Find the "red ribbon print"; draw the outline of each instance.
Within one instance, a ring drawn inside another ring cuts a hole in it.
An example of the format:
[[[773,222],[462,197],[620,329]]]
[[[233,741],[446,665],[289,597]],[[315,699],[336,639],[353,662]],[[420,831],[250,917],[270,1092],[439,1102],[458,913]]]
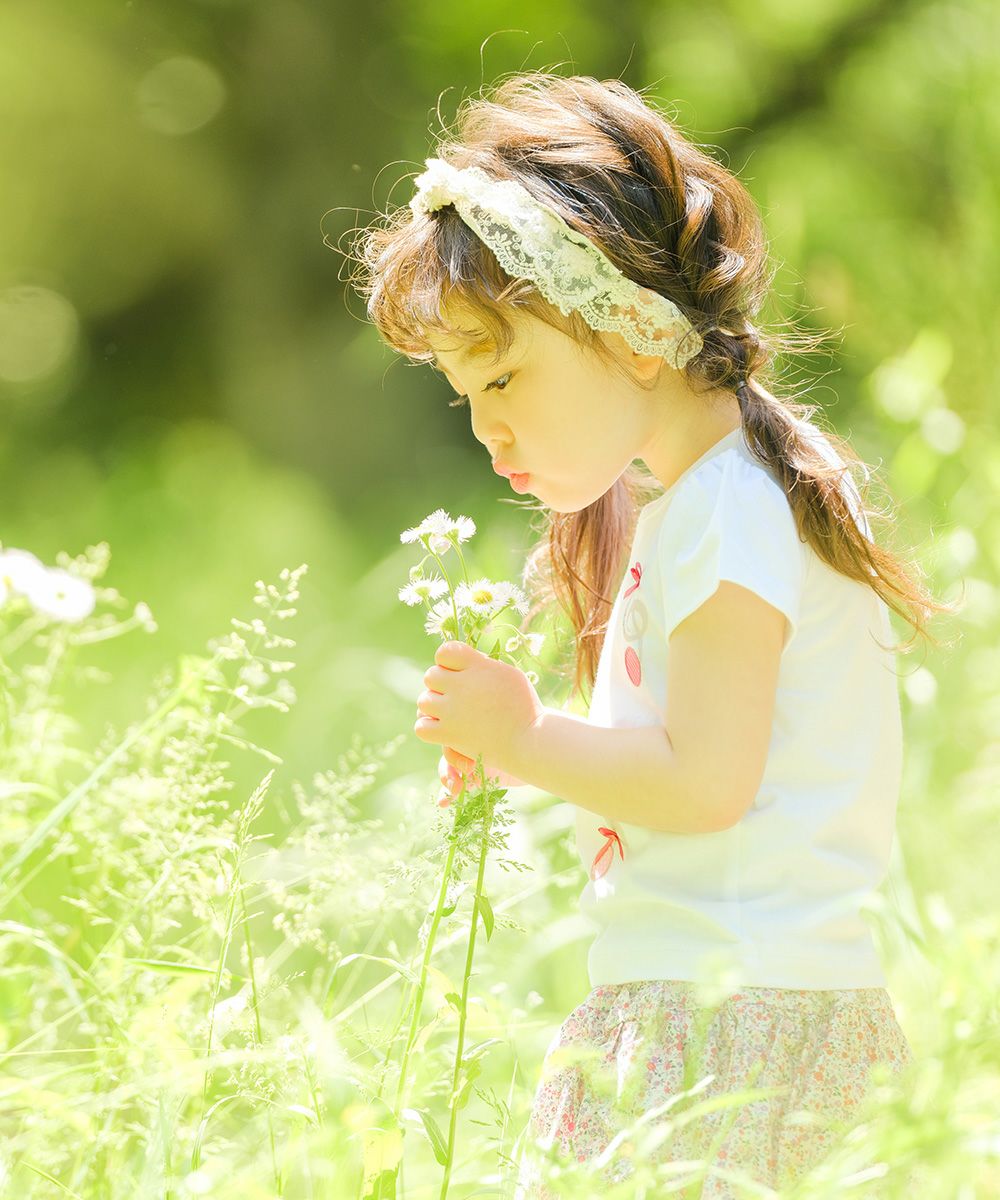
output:
[[[635,582],[628,587],[624,592],[624,596],[627,597],[640,586],[642,571],[641,563],[637,563],[631,567],[630,572]]]
[[[613,830],[606,827],[599,827],[598,832],[606,837],[605,843],[595,856],[590,871],[590,880],[595,880],[603,876],[610,867],[613,860],[615,843],[617,843],[620,858],[623,862],[624,856],[621,841],[618,834]]]

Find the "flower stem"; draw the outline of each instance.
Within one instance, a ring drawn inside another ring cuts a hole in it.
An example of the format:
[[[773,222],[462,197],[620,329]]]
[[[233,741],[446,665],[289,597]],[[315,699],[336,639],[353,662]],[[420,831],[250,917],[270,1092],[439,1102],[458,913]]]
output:
[[[450,1118],[445,1169],[439,1200],[446,1200],[451,1173],[458,1109],[457,1101],[462,1064],[469,987],[479,920],[479,906],[482,892],[494,806],[491,798],[483,809],[483,823],[477,881],[473,901],[473,907],[461,997],[454,1073],[450,1101]],[[480,783],[486,795],[485,767],[480,761]]]
[[[448,585],[457,632],[457,636],[458,640],[465,640],[465,636],[463,632],[454,595],[454,590],[452,586],[451,581],[442,559],[430,546],[428,541],[426,545],[429,554],[434,558]]]
[[[469,586],[469,576],[464,556],[457,541],[454,547],[461,563],[462,571],[464,580],[467,586]]]
[[[394,1111],[398,1121],[402,1108],[409,1055],[416,1038],[430,960],[437,931],[447,896],[458,841],[457,832],[459,819],[465,800],[466,788],[464,778],[454,810],[454,829],[457,835],[452,838],[445,862],[435,910],[425,946],[418,980],[412,1006],[410,1026],[401,1061]]]
[[[254,955],[244,891],[245,885],[242,879],[242,873],[237,867],[237,891],[242,914],[242,924],[247,955],[248,971],[251,987],[256,1046],[263,1048],[263,1032],[260,1011],[260,996],[258,992],[254,962]],[[269,1135],[273,1174],[278,1196],[282,1195],[283,1187],[281,1173],[278,1165],[274,1130],[270,1106],[266,1106],[266,1113]]]

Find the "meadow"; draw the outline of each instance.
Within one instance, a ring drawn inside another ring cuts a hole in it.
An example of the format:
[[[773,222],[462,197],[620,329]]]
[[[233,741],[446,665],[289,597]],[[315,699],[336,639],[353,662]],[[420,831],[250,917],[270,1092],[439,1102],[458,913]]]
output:
[[[531,787],[495,788],[483,770],[443,806],[436,750],[413,735],[414,707],[439,638],[450,631],[531,667],[546,703],[584,713],[565,675],[571,627],[553,614],[527,644],[471,625],[422,627],[445,592],[403,601],[424,549],[399,537],[440,507],[475,523],[466,580],[518,581],[533,532],[443,382],[382,346],[343,276],[347,236],[411,194],[410,182],[458,99],[505,72],[538,66],[648,86],[745,181],[762,208],[778,270],[767,318],[832,332],[826,356],[778,363],[779,391],[805,396],[877,471],[882,537],[914,552],[935,595],[962,608],[897,660],[906,753],[891,871],[866,910],[916,1063],[905,1079],[876,1078],[868,1107],[793,1197],[982,1200],[1000,1195],[1000,898],[992,833],[1000,816],[1000,376],[996,361],[1000,10],[988,0],[691,6],[676,0],[612,10],[552,4],[366,6],[209,0],[167,7],[38,1],[0,6],[0,150],[11,171],[0,197],[0,1190],[2,1200],[224,1200],[511,1197],[545,1048],[586,993],[589,931],[576,906],[587,877],[575,850],[570,806]],[[750,1094],[706,1102],[702,1082],[622,1137],[637,1172],[601,1193],[608,1199],[699,1195],[707,1180],[699,1162],[650,1164],[676,1129],[701,1120],[720,1130]],[[550,1163],[556,1195],[593,1196],[595,1163]]]

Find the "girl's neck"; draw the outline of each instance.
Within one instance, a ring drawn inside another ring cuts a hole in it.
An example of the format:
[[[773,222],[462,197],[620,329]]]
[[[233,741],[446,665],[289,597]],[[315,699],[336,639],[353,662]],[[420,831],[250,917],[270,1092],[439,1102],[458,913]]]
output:
[[[659,419],[654,419],[649,440],[640,458],[665,489],[669,488],[716,443],[741,426],[741,412],[735,392],[724,389],[699,394],[690,389],[684,380],[677,380],[681,384],[665,402],[657,404],[654,410]]]

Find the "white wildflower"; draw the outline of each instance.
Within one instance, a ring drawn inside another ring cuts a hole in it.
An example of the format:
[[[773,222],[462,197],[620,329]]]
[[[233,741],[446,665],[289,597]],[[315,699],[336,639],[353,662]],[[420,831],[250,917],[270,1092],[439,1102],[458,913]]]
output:
[[[13,548],[0,553],[0,583],[6,591],[26,596],[33,586],[45,575],[47,568],[36,556],[25,550]]]
[[[525,648],[531,657],[538,657],[546,635],[537,632],[525,633],[518,632],[508,638],[505,644],[505,649],[508,654],[514,654]]]
[[[404,530],[400,535],[400,541],[405,544],[415,543],[421,539],[426,533],[422,525]]]
[[[96,597],[93,587],[89,582],[59,568],[45,569],[41,575],[32,574],[25,594],[35,609],[58,620],[69,622],[79,622],[89,615],[95,607]]]
[[[148,605],[145,602],[141,601],[135,604],[134,612],[134,616],[148,632],[157,632],[158,626]]]
[[[448,591],[448,582],[440,577],[434,577],[429,579],[413,581],[399,590],[399,599],[409,606],[426,603],[438,598]]]
[[[459,515],[455,520],[453,524],[453,532],[458,543],[463,543],[469,540],[476,532],[476,526],[474,522],[471,518]]]
[[[476,532],[476,527],[471,518],[460,516],[454,520],[444,509],[437,509],[417,526],[404,531],[400,536],[401,543],[411,543],[425,540],[432,552],[439,555],[444,553],[453,545],[467,541]]]
[[[452,603],[447,600],[440,600],[431,609],[425,621],[424,628],[428,634],[437,634],[447,639],[459,639],[459,632]]]
[[[517,611],[527,611],[523,595],[515,585],[505,581],[494,582],[484,577],[470,584],[459,584],[455,590],[456,600],[462,608],[491,617],[509,605],[514,607]]]
[[[503,584],[494,582],[486,578],[481,578],[469,584],[463,583],[458,584],[455,590],[455,599],[460,608],[479,614],[490,616],[504,604]]]
[[[253,688],[262,688],[268,683],[270,678],[266,670],[258,660],[251,660],[243,665],[240,669],[237,676],[238,680],[247,684]]]
[[[528,610],[527,600],[525,594],[515,584],[506,584],[505,586],[508,590],[506,602],[510,603],[512,608],[521,615],[526,615]]]

